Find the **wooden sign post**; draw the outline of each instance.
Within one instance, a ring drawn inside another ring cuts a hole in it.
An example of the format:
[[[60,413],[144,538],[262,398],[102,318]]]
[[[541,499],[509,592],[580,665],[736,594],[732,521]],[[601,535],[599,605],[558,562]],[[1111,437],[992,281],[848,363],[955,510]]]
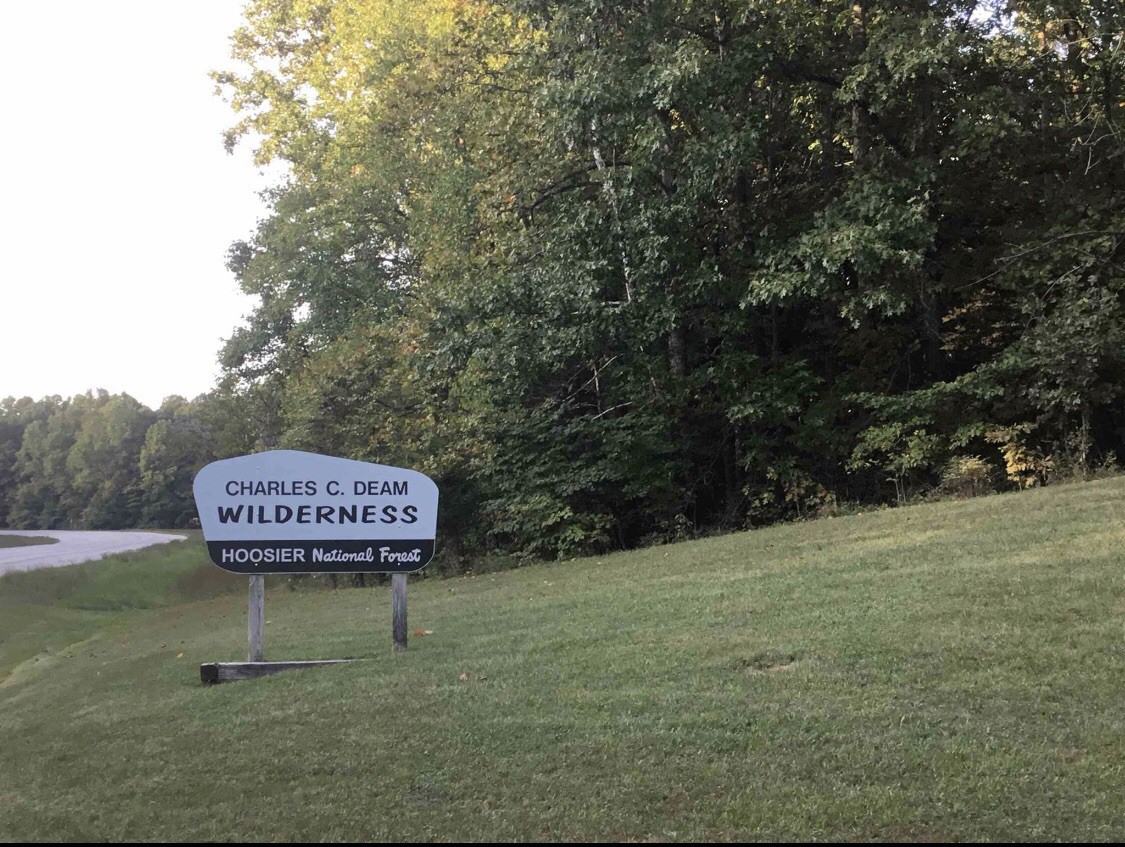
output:
[[[223,570],[249,576],[248,665],[261,668],[228,670],[217,663],[200,672],[209,682],[248,677],[306,665],[310,662],[264,662],[265,575],[309,573],[388,573],[392,575],[392,649],[399,653],[407,648],[406,574],[423,569],[434,555],[439,490],[431,479],[416,471],[296,451],[267,452],[210,463],[197,474],[194,484],[195,498],[210,559]],[[342,660],[313,660],[314,664]]]
[[[264,662],[265,589],[265,575],[257,574],[249,576],[248,640],[248,662]]]
[[[392,647],[394,652],[401,652],[407,650],[408,636],[407,607],[407,577],[405,573],[394,573],[392,577]]]

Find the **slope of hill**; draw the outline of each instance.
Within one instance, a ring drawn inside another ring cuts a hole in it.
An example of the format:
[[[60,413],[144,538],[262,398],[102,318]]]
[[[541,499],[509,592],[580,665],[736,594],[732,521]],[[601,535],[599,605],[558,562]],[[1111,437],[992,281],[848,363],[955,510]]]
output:
[[[198,539],[97,564],[0,579],[0,837],[8,839],[874,839],[1120,839],[1125,837],[1125,478],[1010,495],[876,512],[491,575],[411,583],[410,626],[423,632],[402,656],[389,653],[389,595],[384,589],[269,591],[267,649],[269,658],[362,657],[364,662],[206,689],[198,681],[198,662],[239,658],[246,642],[243,584],[207,565]]]

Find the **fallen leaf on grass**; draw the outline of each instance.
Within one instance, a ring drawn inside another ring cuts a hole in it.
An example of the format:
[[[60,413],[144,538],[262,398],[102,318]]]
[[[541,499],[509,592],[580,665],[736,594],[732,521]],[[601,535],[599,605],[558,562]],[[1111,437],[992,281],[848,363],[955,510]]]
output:
[[[176,657],[176,659],[180,659],[184,658],[185,654],[184,652],[180,652]]]
[[[413,637],[420,637],[432,635],[434,631],[418,629],[415,629],[413,633]]]

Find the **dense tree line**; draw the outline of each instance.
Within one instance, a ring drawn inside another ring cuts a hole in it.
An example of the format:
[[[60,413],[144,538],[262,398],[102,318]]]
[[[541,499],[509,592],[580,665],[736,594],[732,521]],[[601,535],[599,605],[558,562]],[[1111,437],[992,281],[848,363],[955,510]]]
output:
[[[262,304],[223,348],[227,403],[246,405],[241,446],[287,446],[415,467],[434,476],[443,490],[443,539],[456,553],[498,548],[552,556],[802,516],[836,502],[902,500],[945,483],[1024,486],[1110,462],[1125,442],[1125,126],[1125,12],[1116,0],[1062,2],[679,0],[477,2],[473,0],[253,0],[234,42],[239,69],[215,75],[239,116],[227,143],[255,144],[260,162],[283,161],[290,176],[271,193],[272,211],[250,240],[231,249],[230,268]],[[97,454],[75,440],[66,459],[87,523],[109,508],[76,470]],[[56,519],[30,489],[8,505],[16,521]],[[172,410],[155,414],[161,442],[191,442]],[[178,466],[166,461],[148,484],[179,490]],[[133,445],[120,409],[98,426]],[[67,413],[31,440],[70,438]],[[32,452],[24,443],[15,472],[27,487]]]
[[[37,401],[29,398],[0,400],[0,527],[116,529],[134,527],[188,527],[196,515],[191,485],[197,470],[210,461],[262,449],[260,421],[252,416],[253,398],[218,389],[191,401],[175,396],[167,398],[158,410],[152,410],[125,394],[113,395],[101,390],[65,399],[54,395]]]

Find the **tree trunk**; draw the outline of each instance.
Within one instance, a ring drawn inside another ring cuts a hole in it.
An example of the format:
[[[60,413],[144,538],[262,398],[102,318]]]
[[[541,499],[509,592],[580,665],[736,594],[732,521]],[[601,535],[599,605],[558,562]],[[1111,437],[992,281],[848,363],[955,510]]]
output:
[[[668,337],[669,362],[671,371],[676,377],[682,377],[686,375],[687,371],[686,342],[686,331],[682,318],[675,324]]]
[[[863,166],[867,157],[868,138],[867,117],[866,110],[857,97],[851,108],[853,162],[857,170]],[[864,6],[862,2],[855,2],[852,7],[851,44],[853,49],[853,57],[857,63],[867,46],[867,39]]]
[[[923,338],[923,347],[926,358],[926,365],[930,376],[939,379],[943,378],[945,370],[945,354],[943,350],[943,341],[941,333],[941,321],[940,308],[935,295],[929,294],[920,298],[919,303],[920,308]]]

